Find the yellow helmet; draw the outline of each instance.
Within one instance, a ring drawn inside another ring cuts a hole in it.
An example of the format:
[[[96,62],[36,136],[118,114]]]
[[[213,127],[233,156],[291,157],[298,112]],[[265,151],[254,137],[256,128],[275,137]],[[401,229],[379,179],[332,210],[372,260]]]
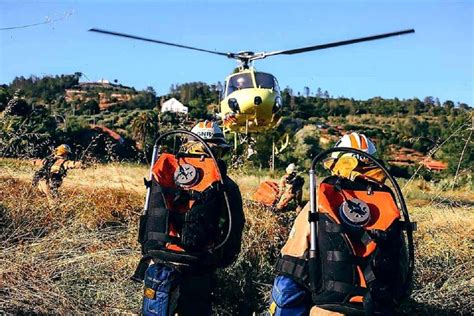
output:
[[[61,144],[61,145],[57,147],[54,151],[54,155],[58,156],[65,157],[71,153],[71,148],[66,144]]]

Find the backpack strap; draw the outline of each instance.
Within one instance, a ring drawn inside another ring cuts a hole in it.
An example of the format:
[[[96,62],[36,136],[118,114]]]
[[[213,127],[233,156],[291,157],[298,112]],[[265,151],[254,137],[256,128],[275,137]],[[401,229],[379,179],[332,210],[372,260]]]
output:
[[[350,296],[362,296],[366,295],[367,291],[367,288],[363,288],[352,284],[338,281],[330,280],[325,283],[325,290],[335,292],[346,294],[350,294]]]
[[[330,233],[336,233],[357,234],[362,242],[366,247],[372,241],[382,240],[386,240],[387,234],[385,231],[377,229],[366,230],[361,227],[349,227],[344,225],[331,222],[325,220],[323,228],[325,232]]]
[[[177,188],[163,187],[158,185],[155,192],[158,193],[170,194],[175,196],[175,201],[181,199],[185,199],[204,202],[209,200],[213,198],[216,194],[221,192],[226,191],[226,187],[219,182],[216,182],[205,190],[201,192],[196,190],[188,190]],[[151,188],[152,184],[151,180],[144,179],[144,183],[147,188]]]
[[[142,215],[139,236],[139,242],[142,246],[142,252],[145,256],[149,249],[166,243],[171,241],[171,237],[166,234],[169,228],[168,225],[169,211],[166,206],[162,188],[156,181],[146,181],[145,185],[151,188],[151,194],[149,194],[155,198],[150,199],[149,208],[146,214]]]
[[[305,287],[308,288],[309,284],[308,262],[306,259],[285,255],[282,257],[277,259],[275,266],[275,270],[280,274],[290,277],[296,282]]]
[[[132,274],[131,280],[141,283],[144,279],[146,271],[149,265],[152,258],[149,256],[143,256],[140,260],[133,275]]]
[[[339,262],[360,267],[362,273],[367,287],[365,288],[352,284],[330,279],[323,284],[324,289],[328,291],[338,292],[349,295],[347,297],[360,296],[364,297],[362,302],[366,315],[393,315],[395,293],[387,285],[384,281],[379,279],[373,269],[374,260],[379,260],[378,257],[380,249],[380,243],[385,243],[391,238],[390,231],[372,230],[367,231],[356,229],[338,224],[325,222],[324,232],[331,234],[349,233],[366,245],[372,241],[378,242],[378,248],[366,257],[360,257],[350,253],[336,250],[325,250],[326,254],[324,260],[328,262]],[[398,222],[391,227],[397,231],[402,229],[406,224]]]
[[[348,299],[357,296],[363,296],[363,308],[367,311],[373,311],[371,315],[380,311],[390,312],[393,308],[393,294],[383,281],[379,279],[373,269],[374,260],[378,260],[379,247],[373,252],[365,257],[357,256],[351,249],[353,248],[347,243],[358,240],[362,243],[367,244],[373,241],[379,245],[385,243],[391,236],[389,232],[378,230],[366,230],[360,227],[350,227],[346,225],[336,223],[329,219],[328,215],[319,212],[319,218],[311,218],[310,221],[316,221],[318,228],[320,242],[325,243],[323,247],[319,246],[319,257],[325,274],[321,275],[321,282],[315,293],[313,290],[313,299],[316,304],[327,304],[327,302],[339,302],[339,306],[356,308]],[[358,266],[361,270],[366,286],[360,286],[358,282],[352,283],[349,271],[356,271]],[[392,228],[399,230],[397,223]],[[316,283],[317,279],[311,282]],[[342,247],[343,243],[347,245]]]

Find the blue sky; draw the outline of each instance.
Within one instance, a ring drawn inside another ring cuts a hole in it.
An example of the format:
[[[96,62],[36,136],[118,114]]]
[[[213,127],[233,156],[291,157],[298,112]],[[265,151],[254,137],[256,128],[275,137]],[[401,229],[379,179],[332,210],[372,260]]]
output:
[[[67,19],[34,27],[0,31],[0,83],[10,83],[15,76],[38,76],[82,72],[91,80],[109,79],[141,89],[151,85],[160,94],[167,93],[171,84],[198,81],[213,83],[224,80],[236,65],[234,61],[219,56],[87,32],[88,28],[95,27],[219,51],[268,51],[294,48],[411,28],[415,28],[415,34],[291,56],[275,56],[255,63],[256,69],[273,73],[278,79],[282,88],[289,86],[298,92],[308,85],[313,93],[319,87],[333,95],[365,99],[376,96],[406,98],[432,96],[474,105],[473,1],[262,1],[34,1],[0,1],[0,28],[43,22],[48,17],[56,19],[72,13]]]

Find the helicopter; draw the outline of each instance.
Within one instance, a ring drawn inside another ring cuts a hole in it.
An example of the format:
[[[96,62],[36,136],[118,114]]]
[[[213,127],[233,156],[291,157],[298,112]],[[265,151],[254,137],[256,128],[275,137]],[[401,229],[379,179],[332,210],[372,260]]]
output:
[[[220,108],[220,116],[224,122],[224,127],[231,131],[241,133],[249,133],[263,131],[273,127],[277,121],[277,114],[283,106],[280,89],[276,77],[269,73],[257,71],[253,66],[254,61],[277,55],[292,55],[362,42],[371,41],[396,36],[414,33],[414,29],[405,30],[323,44],[293,49],[268,52],[261,52],[243,51],[235,53],[229,52],[222,52],[189,46],[121,33],[94,28],[88,30],[94,32],[166,45],[218,55],[239,61],[238,68],[226,78],[224,88],[221,95]]]
[[[276,126],[281,116],[280,113],[283,106],[281,92],[276,77],[269,73],[257,71],[253,66],[254,61],[278,55],[292,55],[374,40],[414,33],[415,29],[410,29],[358,38],[292,49],[267,52],[254,52],[250,51],[232,52],[223,52],[184,45],[122,33],[95,28],[92,28],[88,31],[109,35],[144,41],[207,53],[221,56],[237,60],[239,64],[232,74],[228,75],[225,81],[224,88],[221,92],[218,117],[222,120],[224,132],[233,132],[235,150],[239,143],[249,142],[250,147],[252,139],[249,135],[253,133],[263,132]],[[288,138],[284,143],[288,144]],[[241,136],[239,141],[237,135]]]

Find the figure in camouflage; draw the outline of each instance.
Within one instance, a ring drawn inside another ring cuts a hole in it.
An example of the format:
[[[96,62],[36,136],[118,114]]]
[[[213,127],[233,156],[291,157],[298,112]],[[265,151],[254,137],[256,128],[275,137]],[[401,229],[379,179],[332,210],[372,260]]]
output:
[[[292,163],[287,166],[286,170],[286,174],[281,178],[279,186],[280,186],[280,198],[276,206],[276,210],[281,211],[289,206],[290,202],[294,201],[296,205],[295,209],[298,214],[301,210],[302,198],[302,188],[304,184],[304,180],[296,171],[296,167],[294,163]]]
[[[67,173],[67,169],[65,164],[71,151],[70,147],[66,144],[62,144],[55,149],[53,154],[43,160],[41,168],[35,172],[32,183],[33,186],[38,187],[41,192],[45,194],[47,198],[50,202],[59,196],[58,188],[62,185],[63,180]]]
[[[28,115],[31,111],[31,108],[29,104],[22,98],[23,92],[19,89],[14,93],[13,97],[8,103],[5,109],[4,114],[4,115],[9,116],[7,115],[20,116],[24,116]]]

